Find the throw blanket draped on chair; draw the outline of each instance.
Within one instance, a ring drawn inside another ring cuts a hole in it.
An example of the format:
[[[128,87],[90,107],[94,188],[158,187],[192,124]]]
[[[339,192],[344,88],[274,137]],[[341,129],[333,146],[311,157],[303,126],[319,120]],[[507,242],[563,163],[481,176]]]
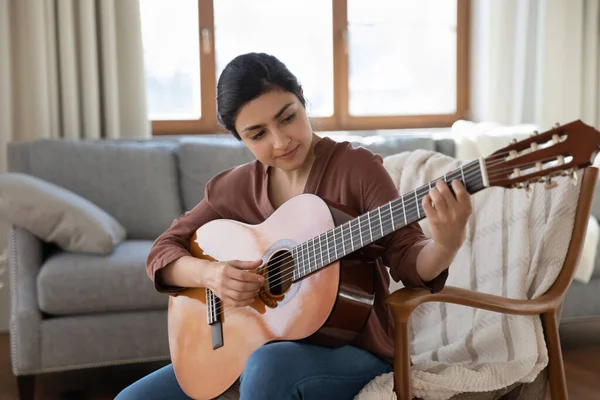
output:
[[[533,185],[529,199],[524,190],[508,189],[492,187],[473,195],[473,213],[468,222],[467,238],[451,266],[447,285],[517,299],[530,299],[538,297],[548,290],[560,272],[569,244],[574,221],[575,207],[579,194],[580,180],[574,187],[565,176],[556,180],[559,185],[552,190],[545,190],[542,184]],[[443,303],[426,303],[416,309],[410,320],[413,388],[414,396],[426,399],[447,399],[458,393],[491,391],[507,387],[517,382],[531,382],[547,366],[548,358],[540,316],[514,316]],[[448,156],[426,150],[418,150],[386,157],[384,164],[397,186],[400,193],[404,194],[460,166],[462,162]],[[358,396],[357,400],[394,399],[392,373],[378,377],[368,384]],[[397,290],[402,285],[392,282],[391,291]],[[428,235],[427,220],[420,223]]]

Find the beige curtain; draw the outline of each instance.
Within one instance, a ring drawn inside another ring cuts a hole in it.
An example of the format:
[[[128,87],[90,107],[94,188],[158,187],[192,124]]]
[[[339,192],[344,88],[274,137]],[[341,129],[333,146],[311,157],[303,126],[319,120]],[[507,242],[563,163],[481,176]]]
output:
[[[47,138],[90,139],[109,138],[150,137],[150,128],[146,108],[140,14],[138,0],[0,0],[0,133],[2,141]],[[5,166],[5,153],[1,163]]]
[[[147,118],[140,14],[138,0],[0,0],[0,172],[6,171],[6,144],[11,141],[32,140],[40,138],[94,139],[109,138],[147,138],[151,137],[150,124]],[[6,263],[7,227],[3,222],[0,227],[0,322],[0,332],[8,329],[9,296]]]
[[[471,21],[471,119],[477,121],[491,121],[512,125],[526,123],[534,124],[543,129],[551,128],[555,122],[565,123],[577,118],[596,127],[600,127],[600,2],[596,0],[504,0],[500,1],[472,0]]]

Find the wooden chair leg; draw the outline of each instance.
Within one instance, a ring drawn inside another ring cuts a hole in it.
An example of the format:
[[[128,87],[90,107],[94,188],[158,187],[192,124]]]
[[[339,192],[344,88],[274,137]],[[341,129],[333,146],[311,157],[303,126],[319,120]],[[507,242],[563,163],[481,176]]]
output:
[[[20,400],[35,400],[35,375],[24,375],[22,376],[17,376],[17,383],[19,395]]]
[[[394,390],[398,400],[411,400],[411,394],[412,388],[411,384],[410,365],[409,336],[408,323],[398,323],[395,328],[396,334],[395,343],[394,366]]]
[[[549,356],[549,377],[550,389],[552,400],[564,400],[568,399],[567,387],[560,341],[559,332],[559,323],[556,309],[542,314],[542,319],[546,340]]]

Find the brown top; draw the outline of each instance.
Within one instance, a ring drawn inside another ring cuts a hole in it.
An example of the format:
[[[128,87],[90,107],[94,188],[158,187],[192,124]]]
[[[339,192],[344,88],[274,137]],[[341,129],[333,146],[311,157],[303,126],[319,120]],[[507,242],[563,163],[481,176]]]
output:
[[[184,255],[189,255],[189,240],[198,228],[209,221],[220,218],[231,219],[250,224],[260,224],[275,211],[268,197],[268,167],[256,160],[220,173],[206,184],[204,200],[173,222],[170,228],[157,238],[148,256],[146,268],[158,291],[176,295],[181,288],[166,287],[155,278],[156,271]],[[308,177],[304,192],[315,194],[326,200],[349,207],[358,214],[363,214],[398,197],[398,192],[390,176],[383,166],[382,157],[361,147],[353,148],[349,142],[337,142],[325,137],[315,145],[315,160]],[[353,344],[370,351],[391,364],[393,357],[394,324],[391,313],[385,303],[385,298],[388,294],[389,280],[387,266],[393,279],[407,286],[429,288],[433,293],[442,289],[448,276],[447,269],[431,282],[423,282],[416,271],[416,261],[419,251],[429,242],[417,222],[398,230],[381,239],[379,243],[386,249],[378,260],[377,275],[375,285],[376,294],[374,308],[364,329]]]

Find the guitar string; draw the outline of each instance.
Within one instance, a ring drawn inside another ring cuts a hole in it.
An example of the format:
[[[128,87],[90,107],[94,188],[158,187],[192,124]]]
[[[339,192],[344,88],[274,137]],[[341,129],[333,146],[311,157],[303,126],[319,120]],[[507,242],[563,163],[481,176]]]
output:
[[[455,178],[461,177],[462,173],[461,167],[449,173],[445,176],[440,177],[430,182],[430,185],[424,185],[406,194],[402,195],[402,197],[410,197],[408,202],[414,202],[414,193],[424,190],[428,190],[432,188],[431,184],[441,180],[447,181],[447,179],[454,174],[459,174]],[[519,167],[507,167],[504,169],[492,168],[495,166],[504,162],[504,160],[497,162],[489,162],[486,166],[489,172],[491,168],[493,173],[488,173],[488,178],[493,180],[509,172],[514,172],[514,169]],[[465,179],[481,173],[479,169],[471,170],[468,172],[464,173]],[[479,160],[473,160],[468,163],[463,165],[463,168],[471,168],[479,165]],[[276,261],[280,257],[285,257],[283,256],[279,256],[269,261]],[[495,158],[502,156],[503,155],[499,155]],[[528,165],[527,163],[522,165]],[[386,205],[381,207],[387,207]]]
[[[283,269],[268,279],[269,286],[274,286],[274,282],[279,283],[294,276],[296,270],[293,257],[287,256],[285,259],[278,261],[278,267]],[[381,215],[384,220],[381,225],[384,230],[396,225],[393,222],[394,212],[389,213],[389,207],[385,207],[388,209],[386,216]],[[317,256],[317,251],[314,252],[315,256],[310,256],[310,252],[308,252],[308,259],[304,258],[303,260],[303,264],[313,264],[318,263]],[[343,249],[345,249],[347,244],[350,248],[353,240],[354,239],[345,237],[341,243]],[[407,218],[413,218],[419,214],[418,210],[415,208],[411,208],[407,214]],[[220,305],[217,305],[216,312],[218,313],[223,311]],[[257,295],[257,296],[267,291],[269,289],[261,289]],[[322,254],[323,246],[319,244],[320,254]],[[351,233],[354,237],[354,232],[362,230],[360,227]],[[316,247],[313,239],[313,248],[316,250]],[[231,308],[231,306],[226,306],[225,310]],[[279,278],[276,280],[273,278]],[[324,265],[331,264],[329,263]],[[287,261],[291,260],[291,262]]]
[[[288,252],[287,254],[278,257],[286,257],[283,259],[277,262],[282,263],[285,261],[291,260],[292,264],[292,267],[289,267],[289,263],[284,264],[279,266],[279,268],[285,267],[286,268],[273,275],[269,277],[269,283],[272,287],[274,283],[278,284],[284,280],[293,277],[295,270],[294,259],[294,255],[290,256]],[[445,176],[439,178],[433,181],[429,184],[415,190],[415,194],[419,197],[418,191],[425,189],[430,189],[432,184],[438,180],[447,179],[453,175],[458,175],[455,177],[461,177],[461,175],[467,176],[471,177],[472,175],[480,173],[481,171],[477,169],[475,170],[470,170],[466,173],[464,173],[465,165],[468,169],[479,165],[479,160],[475,160],[461,166],[463,167],[451,172]],[[383,213],[389,214],[384,217],[387,218],[392,217],[387,221],[381,224],[382,229],[385,224],[388,224],[386,230],[389,226],[388,222],[392,221],[391,222],[393,227],[393,215],[395,211],[394,208],[400,208],[395,206],[393,207],[391,213],[389,210],[390,206],[384,205],[382,206],[384,209]],[[496,176],[504,175],[504,172],[511,172],[519,166],[515,166],[513,167],[507,167],[503,169],[493,169],[494,174],[488,174],[488,178],[492,179]],[[416,208],[417,214],[419,216],[421,208],[420,204],[415,208],[414,199],[412,201],[406,217],[407,219],[409,214],[411,220],[415,216],[414,212]],[[315,248],[315,241],[318,240],[320,244],[319,245],[319,253],[322,259],[322,252],[323,254],[321,234],[313,239],[308,239],[313,241],[313,248]],[[358,228],[351,231],[347,232],[353,236],[354,236],[355,232],[363,229],[363,225],[359,219],[355,219],[358,220],[356,224]],[[309,263],[318,262],[318,257],[315,250],[315,256],[310,256],[310,249],[307,253]],[[504,160],[501,161],[493,162],[487,162],[486,168],[487,166],[488,171],[496,165],[498,165],[504,162]],[[497,159],[504,156],[502,154],[498,154],[485,160],[490,160]],[[341,243],[344,249],[346,243],[349,241],[346,239]],[[268,291],[266,289],[264,290],[260,290],[258,294]],[[270,260],[270,264],[277,260],[277,256],[275,259]],[[218,306],[216,312],[221,312]],[[410,196],[410,194],[406,194],[402,197]],[[336,243],[335,250],[337,250],[338,244]],[[302,270],[306,271],[306,268],[302,268]],[[299,250],[303,253],[304,253],[304,250]],[[381,215],[381,219],[385,218]],[[508,155],[508,152],[503,153]],[[353,238],[350,238],[351,243]],[[522,164],[527,166],[529,164]],[[371,211],[372,212],[378,209],[376,209]],[[406,209],[406,203],[404,208]],[[372,231],[370,230],[370,231],[372,235]],[[307,243],[307,248],[309,246]],[[327,264],[326,265],[330,264],[331,262]],[[410,200],[412,199],[412,195]],[[329,254],[327,257],[329,258]],[[291,270],[291,274],[289,273]],[[227,309],[228,307],[224,308]],[[343,235],[343,229],[342,232]]]
[[[288,252],[284,259],[279,261],[281,263],[285,261],[291,260],[292,267],[289,267],[291,263],[287,263],[277,267],[288,267],[275,274],[268,278],[269,283],[271,287],[293,276],[295,271],[294,258],[293,254],[291,257]],[[305,250],[300,250],[301,253],[304,259],[303,264],[307,261],[311,264],[318,263],[318,259],[315,242],[319,240],[319,251],[318,253],[322,255],[325,249],[322,243],[321,235],[320,235],[312,239],[308,239],[314,241],[311,248],[316,250],[312,252],[316,255],[312,256],[310,254],[310,250],[307,243],[307,251],[305,255]],[[383,213],[386,215],[381,218],[390,218],[384,222],[382,220],[382,227],[387,225],[387,229],[391,225],[387,224],[392,220],[394,212],[394,208],[399,208],[397,207],[393,207],[391,212],[389,212],[389,206],[384,205],[384,209]],[[411,206],[409,209],[408,207],[407,220],[409,215],[411,220],[415,215],[419,216],[421,208],[420,207],[416,214],[415,213],[416,208],[415,207],[414,200],[412,200]],[[358,222],[354,225],[357,225],[357,228],[352,230],[347,233],[354,236],[355,232],[363,229],[364,227],[362,221],[358,220]],[[349,239],[351,240],[345,239],[341,243],[343,249],[345,249],[345,245],[349,240],[352,244],[352,238]],[[453,171],[452,173],[447,175],[446,178],[454,173],[458,173],[460,171]],[[260,294],[267,291],[267,289],[263,289],[257,294]],[[506,171],[511,171],[515,168],[506,168]],[[336,240],[336,250],[339,249],[339,245]],[[270,264],[271,263],[277,259],[272,259],[274,260],[270,260]],[[218,306],[217,313],[221,311]],[[477,173],[480,171],[474,171],[473,173]],[[423,186],[423,188],[427,188],[429,186]],[[302,270],[306,271],[306,268],[302,268]],[[331,263],[331,262],[324,264],[327,265]],[[308,256],[308,260],[306,260],[306,256]],[[330,250],[328,254],[332,253]],[[308,273],[314,272],[313,270]],[[403,219],[400,216],[399,219]],[[280,279],[274,279],[278,277]],[[497,173],[498,169],[495,170]],[[283,255],[279,257],[284,257]],[[392,218],[389,216],[392,215]],[[364,236],[364,234],[360,236]]]
[[[410,197],[405,202],[405,207],[407,204],[414,208],[415,197],[414,195],[416,191],[417,197],[421,197],[420,202],[426,193],[419,193],[420,191],[427,190],[427,191],[432,188],[432,184],[440,180],[447,181],[449,177],[451,182],[454,178],[460,178],[463,174],[466,180],[469,178],[482,172],[478,169],[473,170],[472,167],[480,165],[477,162],[472,162],[463,166],[470,169],[464,173],[459,169],[451,172],[445,176],[440,177],[437,179],[432,181],[429,185],[425,185],[413,191],[402,196],[403,198]],[[492,169],[492,173],[487,175],[490,179],[494,179],[504,174],[504,172],[513,172],[514,168],[510,167],[503,171],[499,169]],[[280,255],[270,260],[270,262],[278,261],[279,258],[284,257],[289,257],[289,255]],[[389,205],[385,204],[377,208],[385,209],[386,213]],[[392,211],[399,211],[397,210],[403,206],[394,206]],[[376,213],[377,209],[373,209],[368,213]],[[401,198],[396,199],[391,201],[403,201]],[[358,230],[360,230],[362,225],[357,223],[359,226]],[[310,241],[317,238],[309,239]],[[364,216],[359,217],[364,219]],[[455,177],[452,175],[458,175]],[[490,166],[488,166],[489,171]],[[323,235],[322,233],[319,237]],[[359,219],[357,218],[353,220]]]
[[[407,194],[402,195],[402,197],[412,196],[413,193],[426,189],[428,190],[432,188],[431,184],[441,180],[445,180],[453,174],[460,174],[456,177],[464,176],[469,178],[473,175],[475,175],[481,172],[479,169],[471,170],[467,173],[463,174],[464,169],[480,165],[479,159],[474,159],[462,165],[462,167],[454,170],[449,173],[434,180],[428,185],[424,185]],[[485,159],[486,169],[488,169],[488,179],[494,179],[504,174],[504,172],[513,172],[515,168],[519,168],[519,166],[507,167],[503,170],[499,169],[494,169],[494,174],[490,174],[489,170],[495,166],[503,163],[507,160],[504,159],[506,155],[510,155],[510,151],[506,151],[489,157]],[[523,164],[520,166],[525,166],[534,163],[529,163],[527,164]],[[277,258],[270,260],[272,262],[277,260]],[[285,256],[277,256],[281,258]],[[502,158],[502,160],[498,159]]]

